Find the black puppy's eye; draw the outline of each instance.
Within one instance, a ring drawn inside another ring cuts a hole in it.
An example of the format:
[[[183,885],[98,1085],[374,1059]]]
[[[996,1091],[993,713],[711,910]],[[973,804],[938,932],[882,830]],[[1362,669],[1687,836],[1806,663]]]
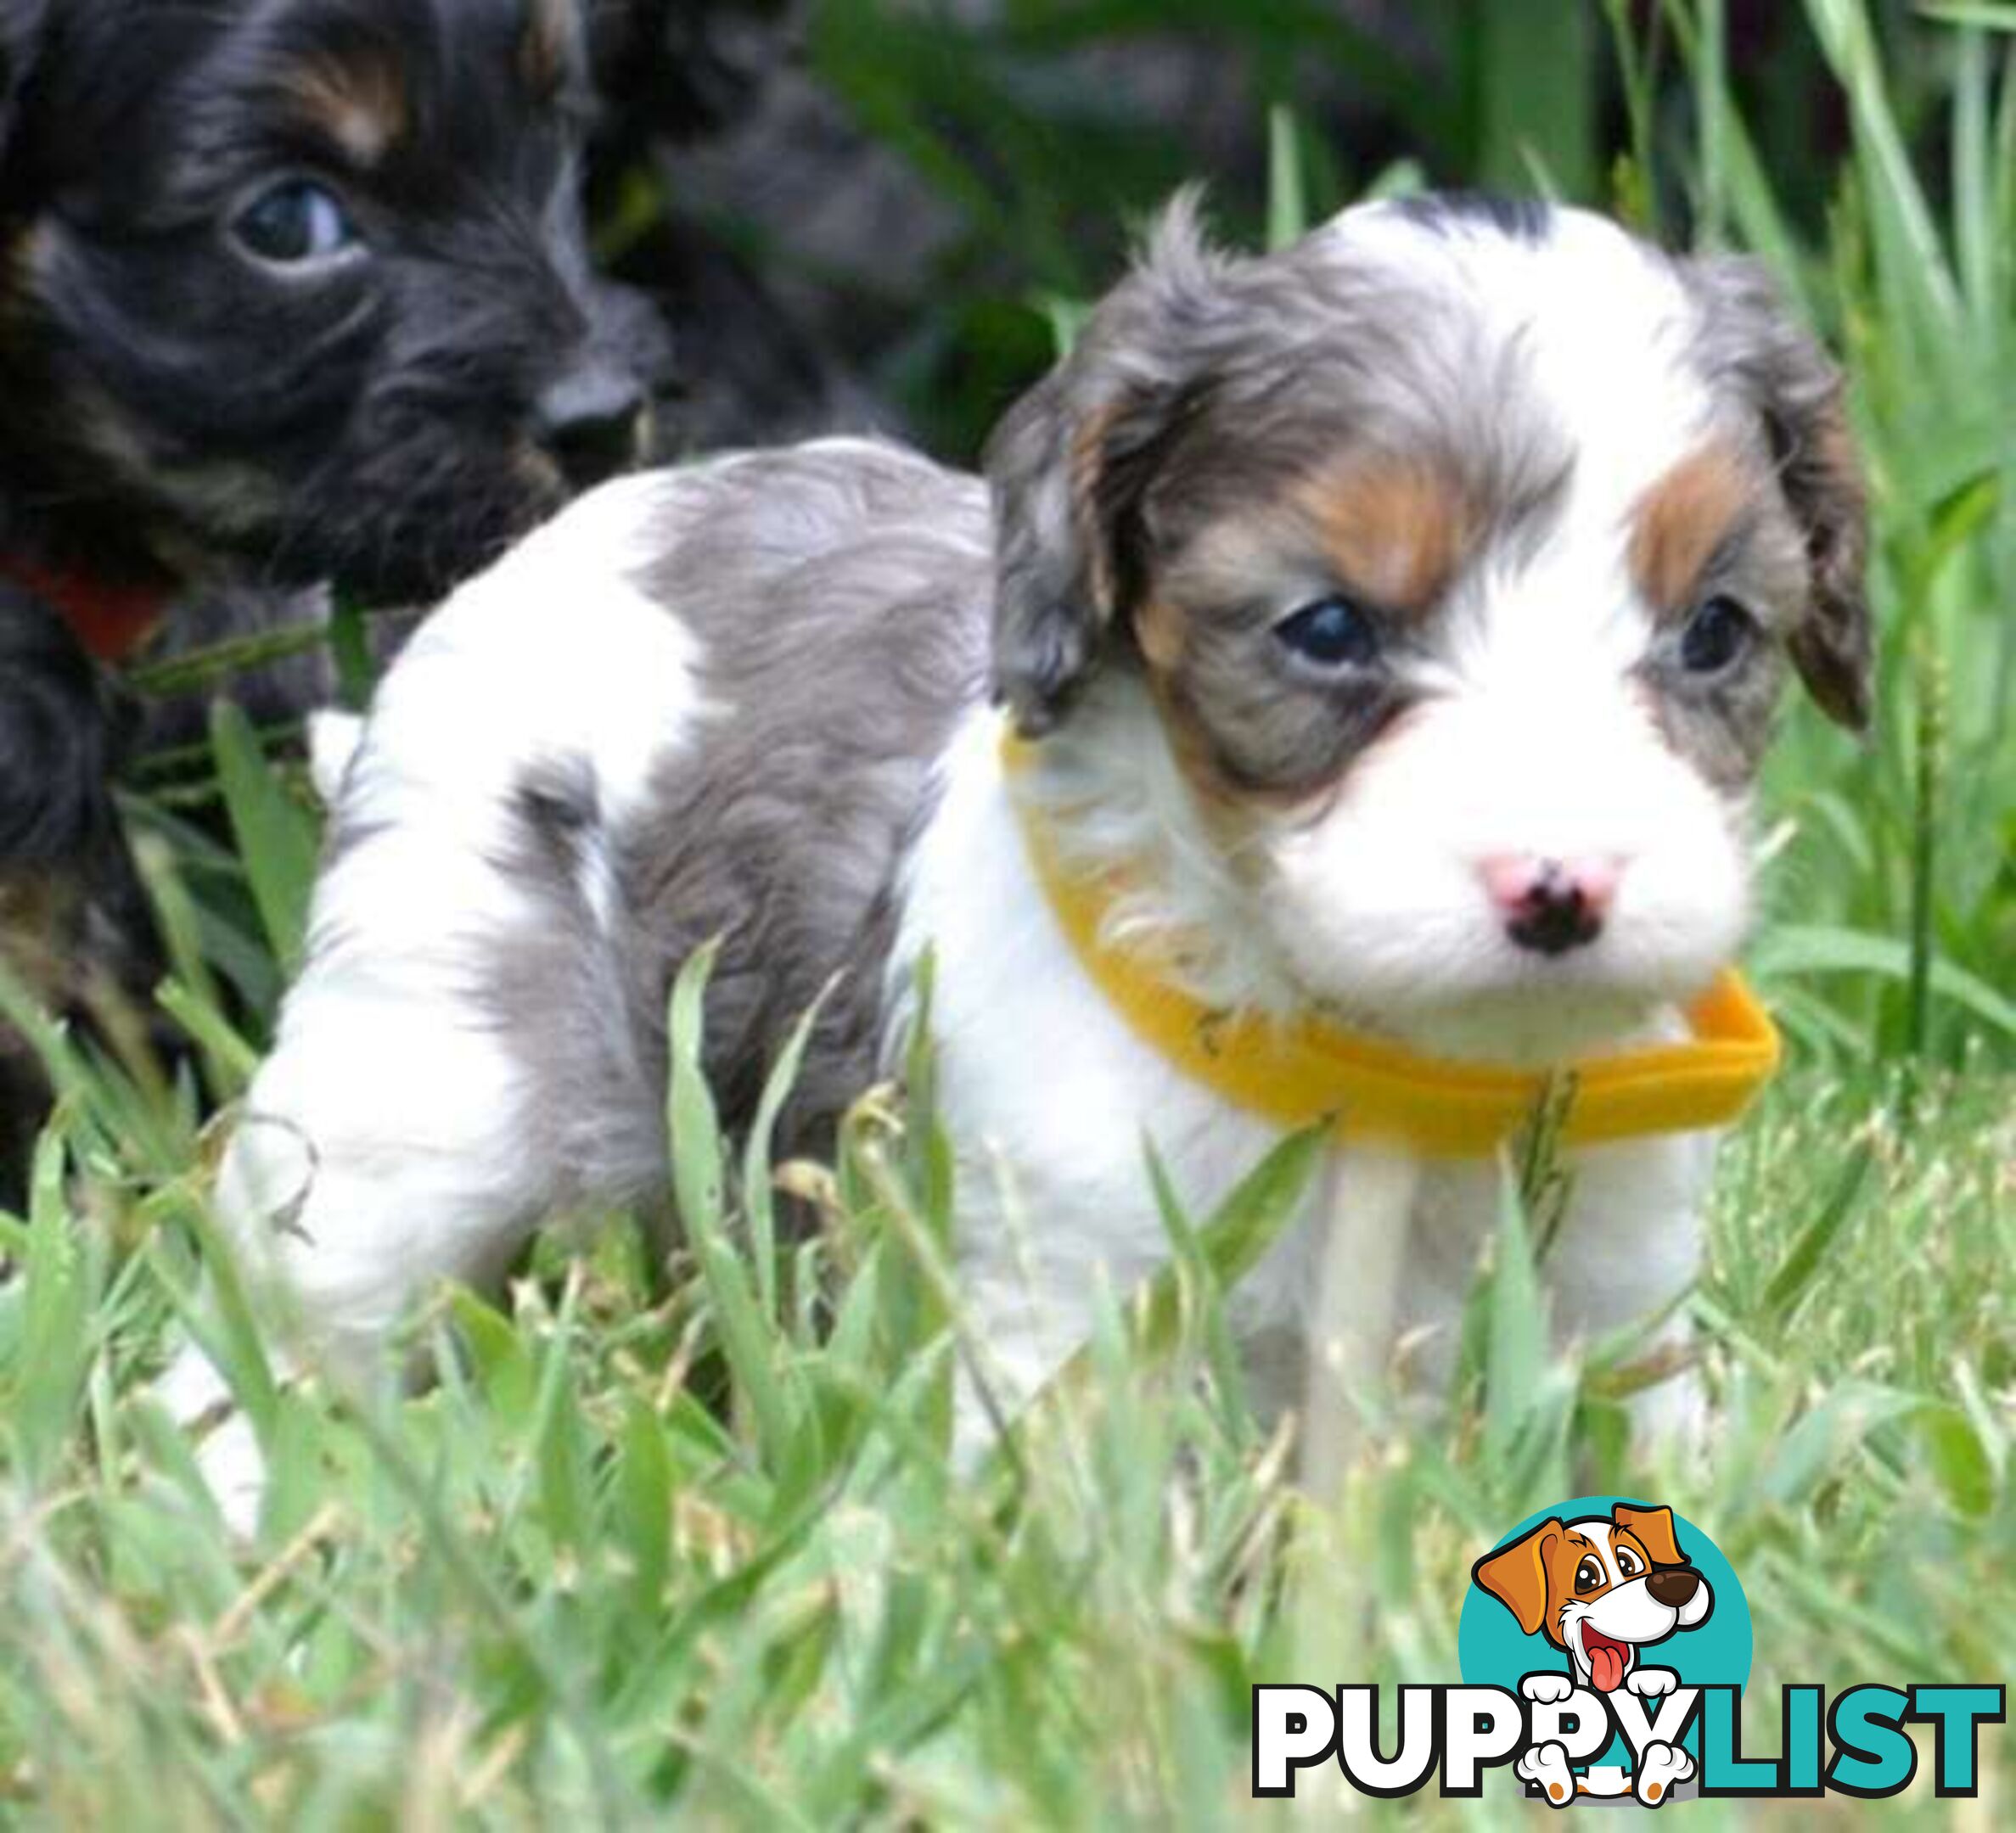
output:
[[[1579,1562],[1575,1577],[1575,1585],[1578,1594],[1602,1589],[1604,1584],[1604,1576],[1600,1563],[1592,1556],[1586,1556]]]
[[[1708,599],[1694,611],[1681,636],[1680,655],[1683,666],[1693,674],[1714,674],[1726,669],[1746,650],[1758,632],[1752,616],[1732,597],[1719,596]]]
[[[327,259],[355,245],[358,239],[355,227],[340,201],[329,188],[308,180],[291,179],[277,183],[259,194],[238,214],[232,225],[233,236],[244,249],[262,261],[278,265],[300,265]]]
[[[1369,665],[1379,651],[1379,633],[1370,615],[1360,606],[1341,595],[1333,595],[1305,606],[1275,625],[1273,633],[1285,646],[1308,661],[1327,669]]]

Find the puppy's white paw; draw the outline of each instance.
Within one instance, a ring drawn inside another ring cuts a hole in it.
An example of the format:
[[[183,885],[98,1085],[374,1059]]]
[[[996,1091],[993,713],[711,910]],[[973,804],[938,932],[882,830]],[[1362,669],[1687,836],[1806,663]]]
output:
[[[267,1467],[252,1426],[243,1412],[235,1409],[212,1429],[198,1449],[196,1462],[230,1534],[235,1540],[250,1541],[257,1531],[267,1483]]]
[[[1567,1700],[1575,1687],[1571,1676],[1547,1672],[1536,1672],[1524,1676],[1520,1682],[1520,1691],[1525,1698],[1536,1703],[1553,1704]]]
[[[1640,1804],[1655,1808],[1671,1797],[1673,1785],[1693,1776],[1695,1769],[1694,1759],[1685,1751],[1666,1742],[1654,1742],[1639,1755],[1633,1781],[1633,1791]]]
[[[1672,1691],[1677,1683],[1676,1671],[1659,1668],[1643,1667],[1634,1670],[1627,1678],[1625,1684],[1629,1690],[1644,1698],[1658,1698]]]
[[[1564,1746],[1558,1742],[1531,1746],[1516,1760],[1515,1773],[1521,1780],[1538,1785],[1544,1798],[1557,1809],[1567,1807],[1576,1795],[1575,1780],[1570,1768]]]
[[[195,1464],[233,1538],[250,1539],[257,1528],[267,1477],[264,1458],[250,1421],[236,1404],[228,1387],[205,1356],[191,1346],[183,1348],[154,1385],[152,1393],[183,1431],[202,1434],[195,1448]]]

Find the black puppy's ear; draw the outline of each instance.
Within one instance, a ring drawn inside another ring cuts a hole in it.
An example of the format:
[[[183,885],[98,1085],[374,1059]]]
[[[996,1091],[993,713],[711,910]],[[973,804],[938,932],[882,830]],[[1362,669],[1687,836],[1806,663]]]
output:
[[[1230,263],[1208,249],[1199,229],[1195,194],[1184,193],[1166,210],[1133,272],[1098,306],[1070,356],[1008,412],[990,441],[985,460],[996,523],[997,592],[993,628],[993,687],[1025,736],[1049,729],[1100,664],[1116,622],[1132,608],[1144,539],[1143,504],[1169,437],[1201,400],[1197,381],[1213,332],[1228,319],[1224,282]]]
[[[1867,506],[1862,469],[1848,420],[1843,373],[1814,338],[1798,323],[1761,264],[1746,258],[1721,257],[1698,261],[1693,270],[1707,307],[1710,361],[1734,379],[1760,412],[1786,500],[1805,533],[1810,585],[1807,612],[1789,640],[1793,661],[1818,705],[1838,722],[1856,732],[1867,731],[1872,713],[1873,639],[1867,596]]]
[[[8,154],[20,101],[38,51],[48,14],[48,0],[0,0],[0,160]]]

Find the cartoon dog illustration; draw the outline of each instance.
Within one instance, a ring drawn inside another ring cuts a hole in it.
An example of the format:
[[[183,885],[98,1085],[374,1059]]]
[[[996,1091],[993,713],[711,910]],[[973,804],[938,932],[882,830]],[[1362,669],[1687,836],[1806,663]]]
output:
[[[1569,1656],[1570,1673],[1538,1672],[1523,1677],[1520,1691],[1530,1701],[1551,1703],[1565,1700],[1577,1685],[1607,1694],[1620,1689],[1652,1701],[1674,1689],[1679,1678],[1672,1668],[1643,1664],[1640,1651],[1705,1622],[1714,1605],[1711,1588],[1679,1548],[1670,1508],[1619,1503],[1609,1515],[1542,1522],[1517,1540],[1480,1559],[1473,1569],[1474,1582],[1505,1605],[1527,1634],[1541,1632]],[[1676,1746],[1656,1742],[1643,1752],[1631,1782],[1614,1770],[1592,1772],[1578,1785],[1559,1744],[1536,1745],[1519,1759],[1519,1772],[1558,1807],[1582,1794],[1621,1793],[1628,1785],[1645,1805],[1655,1805],[1694,1772],[1693,1758]]]

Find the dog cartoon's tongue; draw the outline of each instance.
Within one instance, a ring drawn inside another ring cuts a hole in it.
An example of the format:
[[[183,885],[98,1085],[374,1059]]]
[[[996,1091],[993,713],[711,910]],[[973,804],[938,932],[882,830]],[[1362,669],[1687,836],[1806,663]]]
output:
[[[1622,1683],[1626,1672],[1629,1645],[1584,1626],[1584,1649],[1589,1661],[1594,1685],[1603,1694],[1614,1690]]]

